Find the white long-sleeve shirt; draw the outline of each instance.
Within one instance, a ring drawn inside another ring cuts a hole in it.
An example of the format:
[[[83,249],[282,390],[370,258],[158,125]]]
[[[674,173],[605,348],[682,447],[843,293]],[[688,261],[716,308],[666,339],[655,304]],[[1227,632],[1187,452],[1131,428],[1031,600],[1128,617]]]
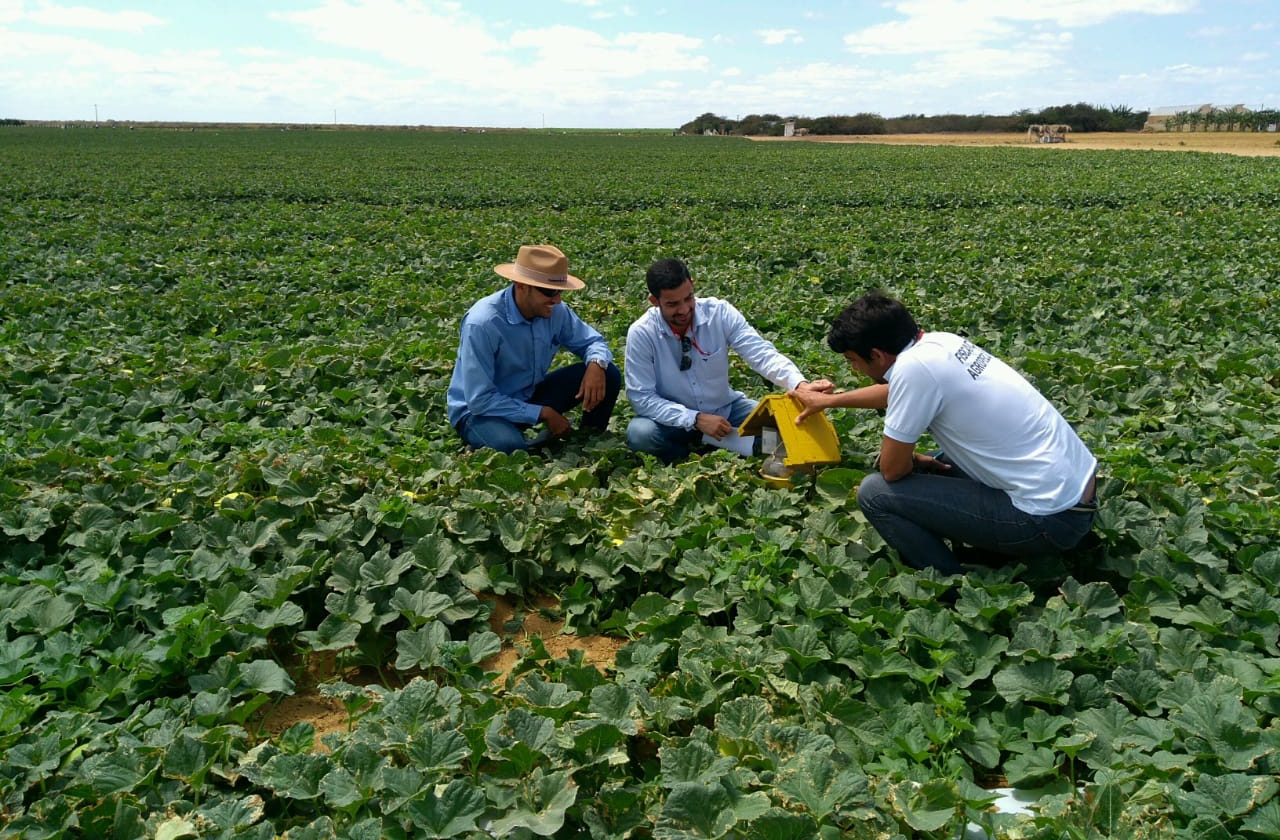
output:
[[[723,300],[709,297],[696,299],[693,323],[686,335],[691,339],[692,346],[688,352],[692,364],[681,372],[681,338],[672,332],[657,307],[652,307],[629,327],[625,353],[625,379],[627,396],[636,414],[663,425],[687,429],[694,428],[699,411],[728,417],[731,404],[744,394],[729,387],[729,349],[733,350],[755,371],[780,388],[791,389],[806,380],[797,366],[757,332],[734,306]]]

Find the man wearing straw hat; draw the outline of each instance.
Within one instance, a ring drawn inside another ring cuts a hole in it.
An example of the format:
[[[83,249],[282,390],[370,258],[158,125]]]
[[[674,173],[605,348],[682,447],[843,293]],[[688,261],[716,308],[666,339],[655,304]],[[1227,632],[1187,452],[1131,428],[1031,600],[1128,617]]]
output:
[[[599,431],[606,429],[621,388],[621,374],[602,335],[584,322],[561,300],[563,292],[584,288],[584,282],[568,273],[567,257],[552,245],[521,246],[515,262],[497,265],[493,271],[513,283],[475,303],[462,320],[458,353],[447,396],[448,419],[468,446],[513,452],[568,433],[572,427],[565,414],[581,402],[583,428]],[[549,372],[554,357],[561,347],[577,355],[582,361]],[[530,442],[523,430],[545,423],[546,431]]]

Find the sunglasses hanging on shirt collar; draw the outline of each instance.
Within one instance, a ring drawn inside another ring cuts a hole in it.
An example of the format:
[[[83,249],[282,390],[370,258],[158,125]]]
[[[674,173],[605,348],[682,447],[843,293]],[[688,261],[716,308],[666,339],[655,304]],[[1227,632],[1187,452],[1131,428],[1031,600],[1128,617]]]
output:
[[[695,350],[703,356],[709,356],[710,354],[700,348],[697,343],[691,336],[686,334],[680,337],[680,344],[682,353],[679,370],[682,372],[690,370],[693,361],[689,351]]]

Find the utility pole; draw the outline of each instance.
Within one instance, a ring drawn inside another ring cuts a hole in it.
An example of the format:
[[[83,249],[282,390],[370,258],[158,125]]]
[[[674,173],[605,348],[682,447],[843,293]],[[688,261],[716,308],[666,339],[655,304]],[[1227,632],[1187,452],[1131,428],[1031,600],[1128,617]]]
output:
[[[95,115],[95,125],[98,121],[98,105],[96,104],[94,105]]]

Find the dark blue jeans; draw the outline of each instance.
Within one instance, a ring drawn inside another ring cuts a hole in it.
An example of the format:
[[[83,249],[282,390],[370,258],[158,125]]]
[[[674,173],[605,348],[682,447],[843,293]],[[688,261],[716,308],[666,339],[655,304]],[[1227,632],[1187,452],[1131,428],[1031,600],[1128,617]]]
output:
[[[631,450],[653,454],[666,464],[683,460],[689,456],[692,447],[700,443],[705,435],[696,428],[688,430],[660,424],[646,417],[636,417],[630,421],[627,431],[627,443]],[[736,427],[746,420],[757,405],[757,401],[744,397],[735,400],[726,419]]]
[[[890,546],[897,550],[904,562],[917,569],[932,567],[947,575],[964,571],[947,540],[1006,556],[1022,557],[1063,552],[1076,546],[1092,528],[1095,507],[1075,508],[1056,514],[1044,516],[1028,514],[1014,507],[1008,493],[980,484],[953,466],[946,474],[916,472],[894,482],[887,482],[879,472],[866,476],[857,491],[857,501],[865,516]]]
[[[471,416],[459,423],[457,431],[466,443],[475,448],[491,448],[507,453],[522,449],[528,449],[533,442],[525,438],[524,433],[530,426],[491,416]],[[586,371],[586,363],[579,362],[553,371],[537,386],[529,400],[533,404],[550,407],[565,415],[581,401],[576,397]],[[622,377],[616,365],[610,364],[606,371],[606,393],[604,398],[593,410],[584,412],[581,421],[583,427],[601,431],[606,429],[621,389]]]

